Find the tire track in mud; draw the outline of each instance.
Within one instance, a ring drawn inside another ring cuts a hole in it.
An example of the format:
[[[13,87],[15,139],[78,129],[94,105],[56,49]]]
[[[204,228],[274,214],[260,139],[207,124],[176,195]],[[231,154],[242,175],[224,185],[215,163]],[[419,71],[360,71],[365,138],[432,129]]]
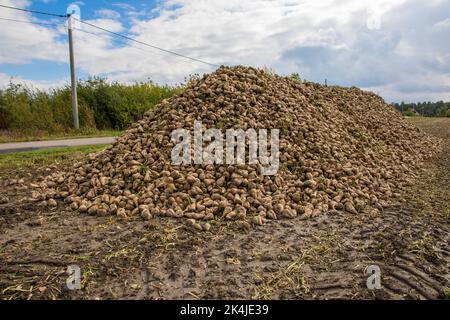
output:
[[[345,214],[341,217],[321,217],[319,221],[307,221],[300,227],[294,226],[292,232],[286,233],[287,222],[276,222],[270,228],[275,231],[268,235],[258,228],[246,234],[224,236],[210,241],[211,246],[190,248],[194,253],[179,259],[173,254],[165,267],[172,272],[176,272],[176,266],[182,264],[181,271],[175,281],[160,271],[161,283],[168,288],[164,291],[169,297],[200,298],[244,298],[250,296],[256,298],[380,298],[399,299],[403,298],[418,299],[434,299],[443,297],[443,289],[448,283],[444,276],[449,260],[439,261],[439,268],[415,255],[409,255],[407,259],[401,258],[402,252],[409,252],[409,247],[395,238],[389,240],[396,245],[381,243],[383,249],[397,248],[393,260],[371,240],[371,235],[363,227],[349,235],[346,228],[341,228],[344,233],[328,234],[329,239],[325,240],[326,231],[317,227],[317,225],[327,226],[339,230],[339,220],[343,225],[348,218]],[[381,267],[383,289],[379,291],[371,291],[366,288],[365,267],[375,263]],[[170,296],[177,289],[183,288],[181,295]],[[192,277],[190,285],[186,285],[183,281]],[[400,227],[398,218],[391,223]],[[326,246],[336,241],[342,245]],[[388,259],[376,260],[384,255]],[[371,229],[377,230],[377,225],[372,225]],[[383,225],[380,230],[384,231],[387,227]],[[361,233],[365,234],[366,238],[361,238]],[[324,224],[329,219],[335,220]]]
[[[270,226],[259,226],[247,231],[238,230],[231,225],[213,229],[210,235],[198,235],[169,221],[161,221],[159,226],[143,227],[141,221],[133,221],[121,226],[122,231],[118,231],[116,223],[109,225],[107,220],[64,213],[60,214],[64,221],[52,219],[43,222],[41,226],[30,226],[26,220],[16,225],[16,231],[20,230],[20,235],[14,235],[14,228],[8,231],[11,236],[0,240],[1,247],[7,248],[14,245],[22,251],[12,249],[13,257],[1,264],[0,274],[9,275],[20,271],[30,278],[51,276],[58,280],[56,297],[63,298],[113,297],[155,299],[240,298],[276,298],[287,299],[310,298],[337,298],[434,299],[443,297],[443,288],[448,285],[448,255],[440,253],[446,251],[448,229],[441,225],[441,232],[430,232],[437,226],[414,224],[414,215],[400,209],[390,209],[377,216],[344,214],[330,216],[325,215],[299,223],[295,220],[276,221]],[[97,269],[88,290],[81,292],[70,292],[64,289],[65,279],[65,266],[74,262],[80,264],[83,270]],[[380,265],[383,289],[374,291],[367,290],[364,270],[371,264]],[[135,249],[137,258],[121,257],[119,253],[127,247]],[[154,228],[173,230],[173,239],[166,240],[169,236],[165,234],[158,235]],[[0,289],[14,285],[14,279],[4,277]],[[42,264],[38,261],[58,261],[58,264]],[[150,243],[140,241],[151,233]],[[63,225],[69,225],[73,228],[61,231]],[[92,257],[86,261],[78,259],[88,255]],[[134,284],[134,289],[127,286],[126,282]],[[106,238],[111,247],[104,244]]]

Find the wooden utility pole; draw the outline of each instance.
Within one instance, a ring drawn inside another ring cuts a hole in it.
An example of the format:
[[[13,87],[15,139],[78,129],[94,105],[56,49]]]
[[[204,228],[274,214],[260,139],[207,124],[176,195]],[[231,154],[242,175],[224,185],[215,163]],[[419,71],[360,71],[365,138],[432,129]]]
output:
[[[77,84],[75,70],[74,48],[73,41],[73,18],[70,13],[68,16],[68,35],[69,41],[70,63],[71,77],[72,99],[72,103],[73,125],[76,130],[80,129],[79,128],[79,117],[78,112],[77,89]]]

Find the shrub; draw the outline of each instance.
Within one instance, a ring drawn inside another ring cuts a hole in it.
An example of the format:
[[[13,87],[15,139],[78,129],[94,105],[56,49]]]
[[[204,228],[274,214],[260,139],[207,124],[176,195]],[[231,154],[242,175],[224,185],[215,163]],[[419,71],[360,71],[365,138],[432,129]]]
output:
[[[415,111],[411,108],[408,108],[407,110],[403,112],[404,117],[405,116],[412,117],[417,115]]]

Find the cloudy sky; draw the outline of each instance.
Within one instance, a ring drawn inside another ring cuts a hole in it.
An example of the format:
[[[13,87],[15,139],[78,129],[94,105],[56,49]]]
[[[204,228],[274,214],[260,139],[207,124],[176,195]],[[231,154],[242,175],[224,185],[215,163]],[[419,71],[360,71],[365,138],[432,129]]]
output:
[[[360,87],[378,93],[388,101],[450,100],[450,0],[373,0],[369,1],[345,0],[236,0],[101,1],[74,1],[80,7],[82,20],[160,47],[220,65],[249,65],[269,68],[280,74],[299,73],[302,78],[323,83],[325,78],[332,84]],[[0,20],[0,87],[8,84],[11,79],[41,88],[47,88],[67,84],[69,76],[67,34],[64,19],[32,14],[0,8],[0,18],[41,23],[46,25],[39,25]],[[182,82],[189,74],[211,72],[215,67],[191,61],[109,35],[86,25],[81,25],[75,33],[77,76],[81,78],[97,75],[124,82],[144,81],[149,79],[162,84],[176,84]],[[64,14],[72,1],[40,0],[0,0],[0,4]]]

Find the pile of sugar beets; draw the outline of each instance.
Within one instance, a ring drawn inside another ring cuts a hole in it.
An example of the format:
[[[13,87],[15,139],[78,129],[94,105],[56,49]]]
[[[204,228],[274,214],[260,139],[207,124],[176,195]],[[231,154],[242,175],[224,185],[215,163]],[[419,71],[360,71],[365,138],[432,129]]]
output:
[[[253,68],[239,66],[235,67],[222,67],[213,73],[191,82],[182,93],[163,102],[145,113],[142,120],[135,123],[111,146],[86,158],[61,172],[56,172],[44,180],[42,192],[33,195],[37,199],[55,202],[54,198],[62,198],[73,210],[94,215],[116,215],[124,220],[138,215],[147,220],[162,216],[186,219],[186,223],[199,230],[209,230],[211,221],[237,220],[242,225],[263,224],[269,219],[297,218],[304,219],[326,212],[331,214],[343,211],[359,214],[380,210],[389,205],[403,201],[402,194],[414,180],[424,161],[440,150],[440,143],[405,121],[399,113],[375,94],[355,88],[345,88],[298,81]],[[261,175],[262,164],[202,164],[174,165],[171,157],[173,147],[178,143],[170,136],[175,129],[184,128],[193,132],[194,121],[202,121],[203,130],[210,128],[225,129],[279,129],[279,169],[275,175]]]

